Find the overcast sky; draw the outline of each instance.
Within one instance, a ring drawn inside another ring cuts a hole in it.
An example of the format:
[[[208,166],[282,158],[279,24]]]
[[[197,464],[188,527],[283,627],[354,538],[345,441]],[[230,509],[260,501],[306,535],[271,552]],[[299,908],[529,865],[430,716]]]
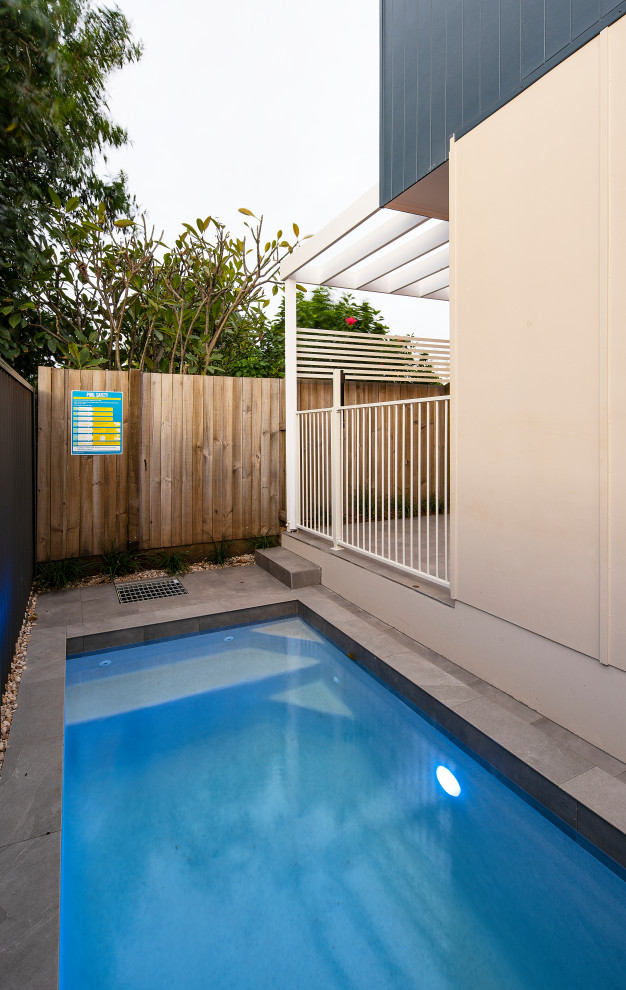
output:
[[[114,119],[128,129],[131,145],[109,156],[110,171],[126,171],[130,188],[159,231],[174,237],[183,221],[214,215],[234,232],[241,231],[240,205],[264,215],[268,234],[297,222],[302,233],[314,233],[378,181],[379,46],[379,0],[317,0],[308,6],[289,0],[234,0],[218,3],[213,0],[117,0],[131,23],[134,38],[143,42],[145,54],[138,65],[124,67],[109,83],[109,106]],[[437,337],[448,336],[448,303],[359,293],[382,311],[392,331]]]

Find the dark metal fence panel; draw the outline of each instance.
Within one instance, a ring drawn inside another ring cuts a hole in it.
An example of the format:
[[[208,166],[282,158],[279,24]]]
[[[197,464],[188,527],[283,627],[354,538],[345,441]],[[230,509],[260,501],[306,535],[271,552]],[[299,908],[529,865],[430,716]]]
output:
[[[22,622],[32,583],[34,558],[34,498],[33,413],[34,405],[32,388],[9,368],[4,362],[0,361],[0,683],[3,689],[6,683],[17,638]]]
[[[605,27],[626,13],[626,6],[616,0],[381,0],[380,196],[383,206],[448,159],[450,137],[467,132],[599,33]],[[558,126],[558,109],[554,121]]]

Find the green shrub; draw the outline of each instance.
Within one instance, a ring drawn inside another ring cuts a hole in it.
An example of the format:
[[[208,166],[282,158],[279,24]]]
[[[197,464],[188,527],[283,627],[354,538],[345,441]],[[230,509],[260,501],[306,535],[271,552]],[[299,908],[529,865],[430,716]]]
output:
[[[156,567],[164,571],[171,576],[186,573],[189,569],[188,553],[185,551],[177,551],[166,549],[157,554],[154,560]]]
[[[275,535],[271,535],[267,534],[260,534],[250,539],[250,543],[253,550],[267,549],[275,547],[279,545],[279,538]]]
[[[83,562],[74,558],[41,562],[37,566],[35,576],[35,584],[42,590],[57,590],[62,589],[81,580],[85,573],[85,566]]]
[[[230,555],[230,542],[226,540],[223,535],[220,541],[213,541],[212,547],[213,547],[210,557],[211,562],[215,564],[223,567]]]
[[[135,554],[127,550],[118,550],[111,548],[110,550],[101,555],[102,563],[101,570],[113,580],[136,572],[139,568],[139,562]]]

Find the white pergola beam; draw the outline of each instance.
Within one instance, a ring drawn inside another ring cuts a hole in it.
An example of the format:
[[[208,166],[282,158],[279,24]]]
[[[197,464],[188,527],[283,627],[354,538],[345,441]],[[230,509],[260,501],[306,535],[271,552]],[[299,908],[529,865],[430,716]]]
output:
[[[423,267],[421,264],[423,256],[448,243],[449,239],[449,224],[445,221],[441,221],[436,225],[394,252],[390,252],[389,259],[380,259],[385,261],[384,272],[375,272],[375,277],[366,279],[360,278],[360,284],[354,287],[367,291],[374,291],[392,293],[416,281],[421,275],[412,274],[413,271],[421,271]],[[428,274],[438,269],[430,268]]]
[[[449,266],[449,247],[447,243],[410,263],[405,265],[401,271],[396,271],[368,285],[368,291],[374,291],[393,294],[408,286]]]
[[[280,278],[284,280],[291,277],[296,277],[300,271],[306,265],[357,227],[366,220],[379,211],[379,187],[376,185],[312,237],[301,245],[290,255],[283,262],[280,269]]]
[[[400,294],[422,298],[429,296],[433,293],[449,287],[449,267],[430,275],[415,282],[411,285],[404,286],[397,294]]]
[[[348,269],[369,257],[376,252],[388,246],[400,237],[426,222],[427,217],[405,214],[397,214],[373,231],[369,233],[332,259],[323,261],[316,265],[308,265],[299,271],[298,276],[305,282],[312,282],[319,285],[326,284],[334,284],[334,279]]]

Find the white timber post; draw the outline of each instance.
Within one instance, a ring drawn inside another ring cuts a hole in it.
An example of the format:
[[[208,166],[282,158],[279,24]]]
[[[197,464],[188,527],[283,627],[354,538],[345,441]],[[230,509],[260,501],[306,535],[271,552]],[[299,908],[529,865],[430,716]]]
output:
[[[341,549],[338,542],[342,535],[343,508],[342,501],[342,424],[341,409],[343,402],[342,390],[343,374],[342,370],[333,370],[333,394],[331,420],[331,468],[330,472],[331,480],[332,532],[333,550]]]
[[[299,455],[299,442],[297,416],[297,346],[296,289],[296,280],[288,278],[285,282],[285,446],[286,468],[286,514],[288,531],[296,530],[299,522],[298,497]]]

